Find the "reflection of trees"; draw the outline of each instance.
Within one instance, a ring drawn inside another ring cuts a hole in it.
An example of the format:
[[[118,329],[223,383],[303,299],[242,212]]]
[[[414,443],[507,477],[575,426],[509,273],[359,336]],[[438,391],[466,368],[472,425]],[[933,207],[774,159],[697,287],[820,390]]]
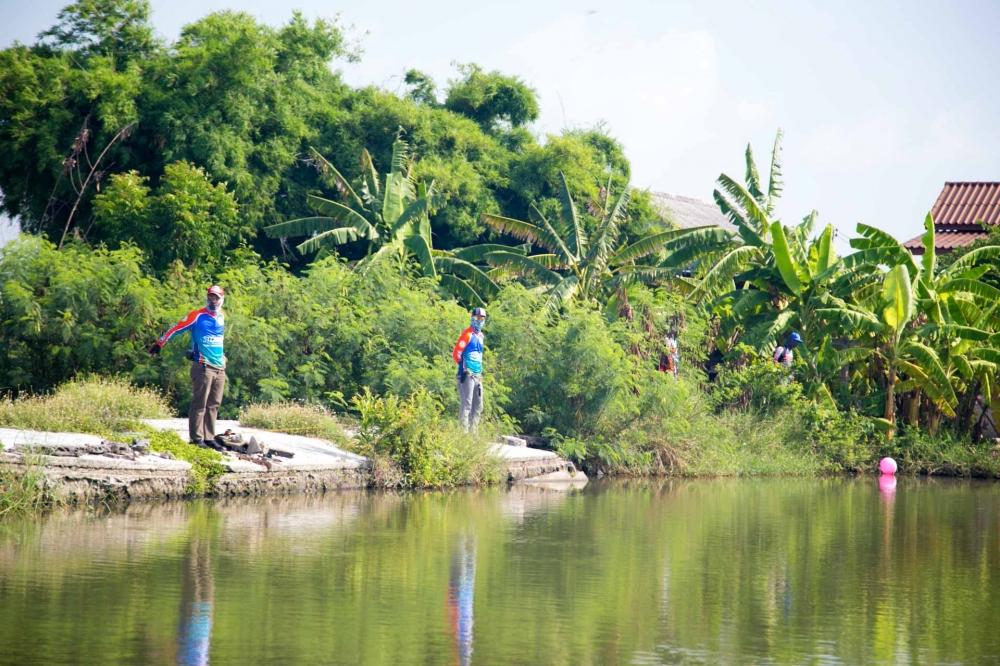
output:
[[[178,644],[177,663],[186,666],[201,666],[209,663],[209,656],[214,598],[210,539],[196,533],[192,535],[185,558],[182,582],[180,625],[177,638]]]
[[[449,624],[455,649],[455,663],[465,666],[471,663],[473,647],[474,599],[476,568],[476,542],[474,536],[460,535],[453,549],[449,572],[447,602],[446,602]]]
[[[272,663],[436,663],[473,658],[484,663],[616,663],[625,661],[804,662],[821,655],[850,663],[878,661],[975,661],[1000,649],[992,618],[1000,616],[1000,484],[905,481],[888,507],[871,480],[678,481],[602,484],[564,495],[526,497],[499,489],[387,495],[360,493],[273,501],[191,502],[161,511],[148,508],[109,517],[56,513],[31,528],[0,530],[0,643],[9,662],[168,663],[181,658],[178,630],[178,604],[209,603],[212,659],[235,663],[249,654]],[[448,590],[455,618],[441,611],[443,590]],[[473,579],[475,620],[474,656],[472,650]],[[87,620],[100,616],[100,631]]]

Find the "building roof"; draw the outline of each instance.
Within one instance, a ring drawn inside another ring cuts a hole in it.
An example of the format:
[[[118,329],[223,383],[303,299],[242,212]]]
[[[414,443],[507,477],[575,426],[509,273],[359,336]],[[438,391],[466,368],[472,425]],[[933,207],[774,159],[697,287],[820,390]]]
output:
[[[712,225],[720,227],[729,231],[736,231],[736,227],[723,215],[716,204],[689,197],[659,192],[649,192],[654,206],[672,222],[681,228],[688,228]]]
[[[988,235],[988,227],[1000,224],[1000,182],[980,182],[946,182],[931,211],[935,227],[935,250],[947,252],[960,247],[964,247]],[[921,235],[907,241],[902,245],[915,254],[921,254],[923,250]]]

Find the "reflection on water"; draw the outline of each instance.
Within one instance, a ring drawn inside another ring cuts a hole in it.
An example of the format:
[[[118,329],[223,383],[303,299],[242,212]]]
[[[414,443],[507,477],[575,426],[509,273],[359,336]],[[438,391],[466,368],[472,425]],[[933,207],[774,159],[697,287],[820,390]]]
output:
[[[212,625],[212,617],[214,598],[210,541],[200,535],[195,535],[189,543],[185,569],[182,584],[181,620],[178,636],[178,656],[177,663],[186,666],[202,666],[209,663],[209,653]]]
[[[903,479],[893,488],[870,477],[856,480],[777,480],[649,481],[601,484],[566,492],[531,487],[415,494],[341,493],[315,497],[252,499],[131,507],[122,513],[58,512],[39,520],[0,524],[0,664],[142,663],[147,664],[261,663],[268,664],[546,663],[569,664],[637,663],[1000,662],[1000,643],[995,620],[1000,613],[1000,484]]]
[[[455,647],[455,663],[465,666],[471,663],[473,644],[474,604],[476,557],[475,538],[468,535],[460,535],[453,550],[448,583],[447,608],[449,623]]]

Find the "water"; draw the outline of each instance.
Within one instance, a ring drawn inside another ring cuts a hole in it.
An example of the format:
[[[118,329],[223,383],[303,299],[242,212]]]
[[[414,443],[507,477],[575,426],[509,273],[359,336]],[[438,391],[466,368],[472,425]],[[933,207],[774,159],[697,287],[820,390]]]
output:
[[[133,506],[123,513],[59,512],[42,520],[0,524],[0,664],[244,664],[341,664],[872,663],[997,663],[1000,655],[1000,483],[901,479],[893,494],[872,479],[839,480],[671,481],[593,484],[581,492],[552,492],[527,488],[399,495],[351,493],[292,498]]]

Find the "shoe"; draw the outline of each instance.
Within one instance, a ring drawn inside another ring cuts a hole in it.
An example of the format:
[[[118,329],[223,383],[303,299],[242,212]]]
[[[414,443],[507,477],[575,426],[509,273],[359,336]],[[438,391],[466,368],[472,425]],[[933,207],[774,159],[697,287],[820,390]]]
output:
[[[195,439],[190,441],[191,444],[200,447],[204,448],[206,445],[205,440]]]

